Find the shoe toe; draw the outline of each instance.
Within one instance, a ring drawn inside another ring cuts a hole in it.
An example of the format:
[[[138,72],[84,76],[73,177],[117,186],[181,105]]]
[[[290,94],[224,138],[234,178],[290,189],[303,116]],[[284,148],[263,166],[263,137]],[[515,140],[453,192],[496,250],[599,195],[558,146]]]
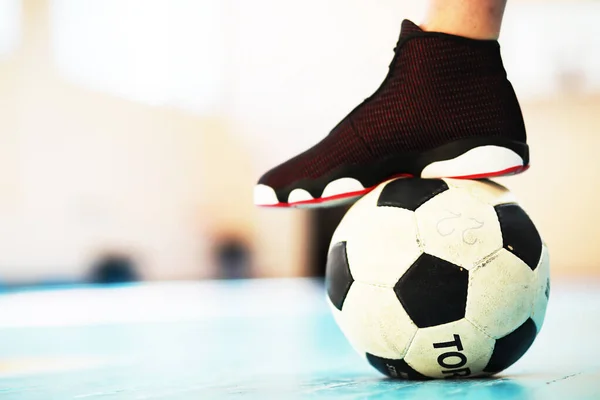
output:
[[[274,206],[280,203],[278,199],[274,189],[267,185],[262,184],[258,183],[254,188],[253,196],[255,205],[264,206]]]

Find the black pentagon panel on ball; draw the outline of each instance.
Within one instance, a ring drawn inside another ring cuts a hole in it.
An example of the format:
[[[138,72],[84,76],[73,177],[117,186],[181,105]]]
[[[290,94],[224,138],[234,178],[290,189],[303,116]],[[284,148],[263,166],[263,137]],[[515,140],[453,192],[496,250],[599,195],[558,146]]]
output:
[[[366,355],[369,364],[381,373],[391,378],[397,379],[414,380],[427,380],[431,379],[421,374],[408,365],[404,360],[392,360],[378,357],[368,353]]]
[[[415,211],[422,205],[437,195],[449,189],[448,185],[442,179],[401,178],[391,182],[386,185],[379,196],[377,205],[380,207],[396,207],[405,209]]]
[[[351,274],[346,251],[346,242],[341,242],[334,245],[331,249],[328,255],[326,267],[326,287],[329,299],[336,308],[341,311],[344,302],[350,288],[354,280]]]
[[[502,338],[497,340],[490,360],[484,370],[484,372],[495,374],[500,372],[506,369],[518,361],[529,349],[533,343],[537,335],[537,330],[533,319],[529,319],[513,332]]]
[[[525,211],[517,204],[511,203],[496,206],[495,208],[501,228],[504,248],[518,257],[524,262],[533,270],[537,268],[542,252],[542,239],[535,225]]]
[[[465,317],[469,277],[468,271],[447,261],[428,254],[422,254],[402,277],[394,287],[396,295],[413,322],[420,328],[432,327],[459,320]]]

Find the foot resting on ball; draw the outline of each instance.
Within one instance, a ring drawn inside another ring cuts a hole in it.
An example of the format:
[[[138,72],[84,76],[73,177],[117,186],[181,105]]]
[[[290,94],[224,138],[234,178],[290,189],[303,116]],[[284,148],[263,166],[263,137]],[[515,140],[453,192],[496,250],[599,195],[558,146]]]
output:
[[[377,91],[352,111],[317,145],[271,170],[261,177],[253,192],[255,205],[270,207],[323,207],[349,203],[366,194],[379,184],[395,177],[450,178],[478,179],[515,174],[525,171],[529,165],[529,154],[524,123],[518,100],[504,68],[498,42],[494,40],[477,40],[441,33],[424,31],[410,21],[405,20],[389,73]]]

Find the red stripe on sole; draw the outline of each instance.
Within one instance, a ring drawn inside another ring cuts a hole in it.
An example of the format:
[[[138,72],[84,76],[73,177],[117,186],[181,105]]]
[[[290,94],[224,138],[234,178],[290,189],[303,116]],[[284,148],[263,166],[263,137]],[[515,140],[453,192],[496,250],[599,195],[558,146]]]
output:
[[[470,175],[454,177],[447,177],[450,179],[469,179],[474,180],[488,178],[498,177],[508,175],[513,175],[524,172],[529,169],[530,165],[522,166],[517,166],[509,168],[499,171],[491,173],[487,173]]]
[[[351,192],[333,196],[322,198],[318,198],[311,200],[304,201],[292,203],[280,203],[272,205],[265,205],[259,207],[274,208],[291,208],[299,206],[308,205],[313,205],[320,204],[332,201],[346,199],[354,197],[363,196],[375,189],[376,186],[370,188],[359,191]]]
[[[322,204],[338,200],[349,199],[355,197],[360,197],[367,194],[376,188],[379,184],[360,191],[350,192],[324,198],[322,197],[310,200],[292,203],[279,203],[272,205],[259,205],[259,207],[270,208],[290,208]],[[519,174],[529,169],[530,165],[522,165],[505,169],[497,172],[477,174],[453,177],[447,177],[450,179],[469,179],[473,180]],[[400,178],[407,178],[414,177],[410,174],[397,174],[381,182],[380,184],[388,180]]]
[[[274,208],[288,208],[305,206],[310,205],[314,205],[326,203],[333,201],[347,199],[364,196],[376,188],[380,184],[378,184],[371,187],[358,191],[344,193],[337,195],[326,197],[320,197],[315,199],[292,203],[280,203],[272,205],[264,205],[259,207]],[[391,177],[385,180],[413,177],[411,174],[399,174]]]

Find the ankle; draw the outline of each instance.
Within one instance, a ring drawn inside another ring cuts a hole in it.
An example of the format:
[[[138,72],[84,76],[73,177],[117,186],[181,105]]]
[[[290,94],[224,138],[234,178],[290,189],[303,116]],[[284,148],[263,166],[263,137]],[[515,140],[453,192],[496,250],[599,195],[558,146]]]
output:
[[[492,29],[488,26],[483,26],[476,23],[470,24],[472,25],[457,24],[447,21],[429,21],[420,25],[421,29],[427,32],[435,32],[442,33],[478,40],[498,40],[500,33],[499,29]]]

